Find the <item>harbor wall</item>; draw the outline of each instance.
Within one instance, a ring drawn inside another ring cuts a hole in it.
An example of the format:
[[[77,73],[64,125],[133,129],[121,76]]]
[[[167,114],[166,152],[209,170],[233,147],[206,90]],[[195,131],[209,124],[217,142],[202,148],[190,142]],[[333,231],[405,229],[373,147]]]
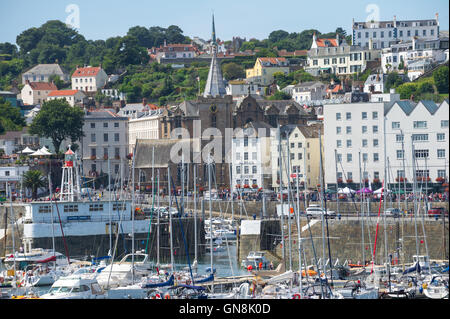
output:
[[[305,252],[307,261],[309,265],[315,264],[314,253],[317,259],[323,258],[323,244],[325,244],[325,259],[329,259],[328,242],[330,249],[331,259],[333,263],[338,259],[342,263],[347,260],[351,263],[357,263],[364,260],[371,261],[375,246],[376,237],[375,262],[380,263],[384,260],[385,256],[391,254],[393,262],[404,263],[412,263],[412,255],[429,255],[430,259],[443,260],[449,260],[449,228],[448,217],[445,221],[445,226],[442,220],[425,220],[422,227],[422,219],[415,221],[411,218],[404,218],[403,221],[390,219],[386,221],[386,229],[382,218],[378,226],[378,236],[376,219],[364,222],[364,231],[360,220],[328,220],[328,233],[325,222],[323,229],[320,221],[316,222],[310,229],[305,228],[301,234],[302,242],[302,248]],[[246,235],[239,238],[239,262],[247,256],[250,251],[265,250],[269,252],[268,257],[276,266],[283,255],[283,246],[281,242],[281,235],[276,241],[273,234],[281,234],[279,221],[272,220],[262,224],[261,229],[278,226],[278,230],[272,229],[268,232],[261,231],[261,235]],[[291,244],[292,250],[291,254],[294,266],[298,268],[298,240],[296,224],[293,220],[292,225]],[[289,245],[287,231],[287,222],[284,222],[285,228],[285,253],[287,263],[289,256]],[[276,242],[273,248],[263,247],[262,242]],[[303,220],[301,224],[302,229],[307,223]],[[326,240],[322,243],[322,230]],[[384,242],[387,238],[387,248]]]
[[[331,259],[333,263],[338,259],[342,263],[347,260],[351,263],[357,263],[364,260],[371,261],[375,249],[375,263],[382,263],[386,256],[392,255],[392,261],[400,263],[411,263],[414,255],[429,255],[430,259],[441,260],[449,260],[449,236],[448,217],[445,221],[445,227],[442,220],[428,220],[415,222],[410,217],[401,222],[388,219],[384,228],[384,221],[380,220],[377,233],[377,224],[374,220],[364,223],[364,232],[361,221],[355,220],[328,220],[328,233],[325,223],[323,232],[325,236],[325,259],[329,259],[328,247],[330,247]],[[322,229],[322,223],[318,222],[311,227],[311,235],[308,229],[302,232],[302,247],[305,251],[309,266],[314,263],[314,249],[317,259],[322,258],[323,254]],[[298,242],[295,228],[295,233],[292,237],[292,256],[294,264],[298,265]],[[282,256],[282,248],[279,244],[275,250],[276,255]],[[288,251],[284,255],[289,256]]]

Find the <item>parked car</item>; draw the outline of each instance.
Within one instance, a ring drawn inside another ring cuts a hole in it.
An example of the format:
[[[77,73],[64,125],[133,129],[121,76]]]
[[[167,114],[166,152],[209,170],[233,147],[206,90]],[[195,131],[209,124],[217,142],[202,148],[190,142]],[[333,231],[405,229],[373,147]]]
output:
[[[443,216],[448,216],[448,211],[443,207],[433,207],[428,210],[428,216],[430,217],[434,217],[438,216],[442,217],[443,213],[445,215]]]
[[[396,218],[400,216],[401,212],[398,208],[388,208],[384,213],[386,217],[392,217]]]
[[[313,217],[317,217],[321,218],[322,214],[324,214],[324,217],[333,219],[336,218],[336,213],[333,211],[326,211],[326,212],[318,205],[310,205],[306,210],[306,215],[311,218]]]

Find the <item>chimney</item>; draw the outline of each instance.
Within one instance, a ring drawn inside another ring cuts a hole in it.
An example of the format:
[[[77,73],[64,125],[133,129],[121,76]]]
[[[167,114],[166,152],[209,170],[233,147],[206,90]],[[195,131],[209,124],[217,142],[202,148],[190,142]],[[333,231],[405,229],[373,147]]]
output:
[[[336,33],[336,41],[338,47],[340,44],[340,40],[339,33]]]
[[[397,26],[397,22],[396,15],[394,15],[393,22],[393,27],[396,28]]]

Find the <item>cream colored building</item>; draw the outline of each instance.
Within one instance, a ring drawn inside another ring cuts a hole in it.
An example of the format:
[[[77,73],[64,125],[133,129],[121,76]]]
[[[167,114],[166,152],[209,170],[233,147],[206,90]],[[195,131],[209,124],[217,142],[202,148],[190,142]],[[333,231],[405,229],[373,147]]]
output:
[[[46,82],[33,82],[27,81],[21,91],[21,99],[25,105],[33,105],[42,104],[46,99],[50,92],[54,91],[58,89],[55,84]]]
[[[286,76],[289,72],[289,66],[288,61],[284,58],[275,58],[261,57],[256,60],[255,65],[252,69],[246,69],[246,77],[247,83],[258,84],[264,86],[271,85],[274,79],[273,74],[279,72],[284,73]]]
[[[134,148],[137,139],[152,139],[156,140],[161,138],[160,131],[161,133],[161,120],[163,112],[163,109],[156,110],[152,110],[145,112],[145,114],[141,115],[137,118],[130,119],[128,124],[129,134],[129,142],[130,154]]]
[[[297,184],[296,176],[299,176],[300,189],[304,187],[302,183],[306,182],[309,189],[316,189],[318,184],[320,184],[320,155],[319,150],[320,146],[319,137],[319,129],[321,130],[322,144],[322,154],[324,162],[323,143],[323,125],[305,126],[290,125],[282,127],[282,137],[281,141],[283,157],[282,168],[282,177],[283,185],[287,186],[288,178],[288,171],[292,185],[296,188]],[[279,168],[279,139],[274,135],[271,142],[272,152],[272,187],[276,190],[279,186]],[[290,169],[287,170],[288,165]]]

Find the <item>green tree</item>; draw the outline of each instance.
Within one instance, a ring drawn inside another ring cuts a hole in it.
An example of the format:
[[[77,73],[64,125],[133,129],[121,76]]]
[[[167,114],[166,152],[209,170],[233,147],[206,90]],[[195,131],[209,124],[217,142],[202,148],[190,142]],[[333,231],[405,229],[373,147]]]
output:
[[[442,66],[433,72],[433,78],[438,91],[441,94],[449,93],[449,67],[447,66]]]
[[[226,80],[233,80],[241,78],[245,78],[246,74],[244,68],[238,64],[231,62],[232,63],[227,63],[223,65],[222,70],[223,70],[223,74]]]
[[[391,73],[389,73],[386,79],[386,82],[385,89],[388,93],[391,88],[395,88],[402,84],[403,84],[403,80],[396,71]]]
[[[39,170],[29,170],[23,174],[23,186],[30,189],[32,193],[32,198],[36,200],[37,198],[37,192],[39,188],[43,188],[47,186],[47,181]]]
[[[30,126],[30,133],[43,137],[50,138],[57,154],[59,152],[60,146],[65,139],[70,138],[72,142],[75,142],[83,136],[84,112],[78,107],[72,107],[63,98],[50,101],[44,102],[40,111]]]
[[[396,91],[400,94],[400,98],[403,99],[410,99],[412,96],[415,97],[418,95],[418,85],[415,83],[405,83],[397,87]]]
[[[3,97],[0,97],[0,122],[5,130],[12,131],[17,131],[22,130],[23,127],[26,126],[25,118],[21,114],[19,108],[12,106],[10,102],[5,100]]]
[[[269,100],[290,100],[292,98],[289,94],[282,91],[277,91],[276,93],[269,97]]]
[[[433,85],[431,81],[425,81],[418,84],[417,92],[420,94],[430,93],[434,93],[434,89]]]

